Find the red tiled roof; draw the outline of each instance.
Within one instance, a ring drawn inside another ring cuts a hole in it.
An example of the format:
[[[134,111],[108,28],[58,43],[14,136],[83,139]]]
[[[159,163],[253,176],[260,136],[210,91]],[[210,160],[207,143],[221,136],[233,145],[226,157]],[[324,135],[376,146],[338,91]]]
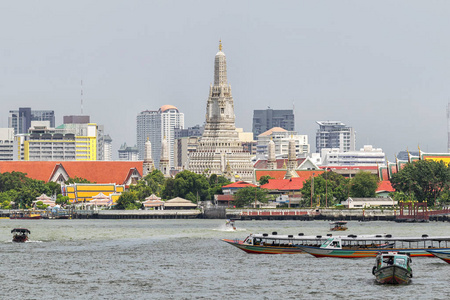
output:
[[[384,181],[380,181],[377,188],[376,192],[380,192],[384,191],[389,192],[394,192],[395,190],[392,186],[390,181],[386,180]]]
[[[276,179],[283,179],[286,174],[286,170],[255,170],[255,176],[257,181],[259,181],[262,176],[264,176],[268,175],[273,178]],[[309,178],[310,177],[314,174],[315,177],[325,172],[323,171],[325,170],[296,170],[295,172],[301,177],[305,178]]]
[[[267,169],[267,160],[263,160],[259,159],[254,165],[254,168],[257,169]],[[285,165],[286,164],[287,166],[288,160],[289,159],[285,159],[281,158],[280,159],[276,159],[277,169],[282,169]],[[305,158],[297,158],[297,166],[299,166],[304,162]]]
[[[86,179],[91,182],[100,183],[110,183],[123,184],[130,172],[130,169],[136,168],[141,175],[143,171],[143,161],[60,161],[0,161],[0,173],[16,171],[26,173],[27,177],[48,182],[59,165],[63,167],[71,178],[77,177]]]
[[[364,170],[375,170],[379,167],[375,166],[320,166],[321,169],[326,169],[330,170],[337,169],[337,170],[341,169],[345,169],[352,170],[354,169],[359,170],[357,169]]]
[[[239,188],[252,187],[256,187],[256,185],[249,183],[248,183],[244,181],[240,181],[236,182],[223,186],[222,189],[231,188]]]

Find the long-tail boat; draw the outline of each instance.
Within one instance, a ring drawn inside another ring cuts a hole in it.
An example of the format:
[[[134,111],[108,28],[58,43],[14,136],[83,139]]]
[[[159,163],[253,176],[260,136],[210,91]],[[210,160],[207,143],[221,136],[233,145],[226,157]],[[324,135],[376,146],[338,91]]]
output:
[[[422,256],[423,257],[429,257],[433,256],[428,250],[450,251],[450,236],[434,237],[430,237],[427,235],[422,235],[422,237],[396,237],[389,234],[385,235],[377,235],[372,237],[351,235],[345,238],[337,237],[331,237],[320,246],[315,246],[299,245],[298,247],[304,251],[316,257],[358,258],[365,257],[376,257],[378,253],[383,250],[396,251],[407,253],[412,257]]]
[[[295,254],[304,253],[300,246],[320,246],[333,234],[327,234],[327,236],[318,235],[312,236],[305,236],[302,232],[295,236],[293,235],[278,235],[276,231],[270,235],[266,233],[260,234],[251,234],[243,240],[235,239],[222,239],[223,241],[236,247],[248,253],[257,254]]]
[[[432,254],[436,257],[437,257],[450,264],[450,251],[440,250],[427,250],[428,252]]]

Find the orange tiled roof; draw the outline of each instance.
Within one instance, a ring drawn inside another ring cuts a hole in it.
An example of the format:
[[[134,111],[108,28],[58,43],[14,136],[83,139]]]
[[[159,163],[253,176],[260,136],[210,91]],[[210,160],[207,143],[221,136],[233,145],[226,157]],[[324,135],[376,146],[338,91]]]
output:
[[[0,161],[0,173],[16,171],[26,173],[27,177],[48,182],[53,174],[61,164],[71,178],[78,177],[86,179],[92,182],[101,183],[110,183],[123,184],[129,175],[131,169],[136,168],[141,175],[143,171],[143,161]]]
[[[286,174],[286,170],[281,169],[279,170],[255,170],[255,176],[257,181],[259,181],[262,176],[264,176],[268,175],[273,178],[276,179],[283,179]],[[325,172],[323,171],[325,170],[296,170],[295,172],[300,176],[298,177],[308,178],[314,175],[315,177]]]
[[[303,187],[303,183],[309,178],[307,177],[297,177],[299,178],[283,179],[269,179],[269,182],[266,184],[261,186],[262,189],[277,190],[283,191],[292,190],[299,190]]]
[[[222,189],[231,188],[239,188],[252,187],[256,187],[256,185],[249,183],[248,183],[244,181],[240,181],[236,182],[223,186]]]
[[[395,190],[392,186],[390,181],[386,180],[384,181],[380,181],[377,188],[376,192],[380,192],[384,191],[389,192],[394,192]]]

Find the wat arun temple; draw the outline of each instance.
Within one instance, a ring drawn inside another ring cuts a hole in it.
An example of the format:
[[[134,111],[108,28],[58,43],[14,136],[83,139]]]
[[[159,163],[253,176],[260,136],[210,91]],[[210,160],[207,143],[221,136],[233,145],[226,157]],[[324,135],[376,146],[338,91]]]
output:
[[[254,169],[251,160],[250,153],[244,151],[241,142],[238,137],[238,133],[235,129],[234,101],[231,92],[231,87],[228,83],[227,78],[227,70],[226,57],[222,49],[222,44],[219,43],[219,52],[215,55],[214,72],[214,84],[210,86],[209,95],[206,108],[206,124],[203,134],[198,143],[196,150],[190,153],[187,163],[187,169],[198,174],[215,174],[224,176],[233,181],[237,181],[241,180],[251,182],[253,179],[253,173]]]

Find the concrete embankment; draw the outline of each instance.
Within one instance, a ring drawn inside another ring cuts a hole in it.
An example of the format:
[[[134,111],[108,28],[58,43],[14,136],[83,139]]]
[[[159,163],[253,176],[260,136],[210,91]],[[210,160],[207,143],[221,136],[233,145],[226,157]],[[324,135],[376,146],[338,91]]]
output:
[[[72,218],[85,219],[83,218],[106,219],[185,219],[198,218],[202,216],[202,212],[199,210],[94,210],[90,211],[90,210],[83,211],[75,210],[72,215]]]
[[[304,209],[283,209],[259,210],[245,209],[241,210],[233,209],[227,209],[227,218],[245,220],[328,220],[332,221],[337,220],[358,220],[362,221],[379,220],[387,220],[391,221],[395,219],[395,212],[391,210],[363,210],[323,209],[308,210]]]

